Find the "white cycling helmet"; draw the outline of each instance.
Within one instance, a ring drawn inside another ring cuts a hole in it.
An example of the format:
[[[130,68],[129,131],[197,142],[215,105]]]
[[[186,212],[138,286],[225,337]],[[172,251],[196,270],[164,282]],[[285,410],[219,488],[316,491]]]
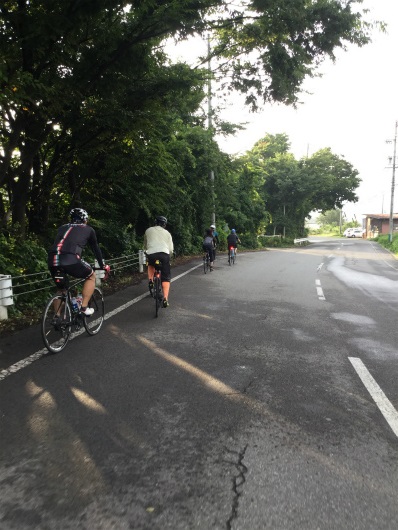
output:
[[[87,211],[81,208],[74,208],[70,211],[70,215],[72,223],[75,222],[83,222],[87,221],[89,216],[88,215]]]

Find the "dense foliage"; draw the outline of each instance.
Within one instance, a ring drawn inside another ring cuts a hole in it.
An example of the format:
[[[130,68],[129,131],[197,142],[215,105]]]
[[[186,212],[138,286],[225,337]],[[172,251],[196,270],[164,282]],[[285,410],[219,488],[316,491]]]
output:
[[[390,241],[390,236],[388,235],[380,235],[375,239],[379,244],[388,249],[395,254],[398,255],[398,235],[393,235],[392,241]]]
[[[144,231],[158,211],[168,217],[178,253],[190,253],[199,247],[200,235],[211,220],[214,201],[219,228],[236,227],[249,245],[257,245],[257,234],[285,232],[293,237],[303,230],[305,216],[315,207],[321,210],[341,206],[342,200],[356,200],[357,174],[349,164],[326,149],[306,160],[296,161],[288,151],[288,138],[265,137],[243,158],[235,160],[221,152],[214,138],[214,128],[206,128],[207,115],[202,106],[206,99],[209,73],[205,57],[202,68],[171,62],[164,52],[165,39],[183,40],[191,35],[205,35],[211,30],[213,64],[223,90],[244,92],[247,104],[255,108],[264,101],[273,100],[295,105],[305,76],[314,75],[317,65],[325,56],[334,57],[334,50],[351,42],[361,46],[369,41],[369,27],[355,8],[359,1],[317,0],[250,0],[237,7],[223,0],[143,2],[133,4],[122,0],[36,0],[4,0],[0,6],[0,222],[3,272],[7,272],[11,248],[17,261],[23,252],[14,245],[49,246],[56,226],[64,221],[71,206],[84,206],[90,213],[90,223],[97,229],[106,257],[138,249]],[[218,122],[215,115],[213,123],[230,133],[236,126]],[[210,171],[216,176],[214,190],[209,177]]]

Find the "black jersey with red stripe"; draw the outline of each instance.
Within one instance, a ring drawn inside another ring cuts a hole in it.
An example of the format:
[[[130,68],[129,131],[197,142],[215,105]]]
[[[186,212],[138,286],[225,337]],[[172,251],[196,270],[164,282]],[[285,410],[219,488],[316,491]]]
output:
[[[103,263],[102,254],[97,241],[95,230],[90,226],[84,223],[80,224],[71,223],[61,226],[58,230],[55,240],[49,251],[49,255],[53,255],[74,254],[79,259],[81,258],[83,250],[88,244],[92,250],[101,268],[104,264]]]

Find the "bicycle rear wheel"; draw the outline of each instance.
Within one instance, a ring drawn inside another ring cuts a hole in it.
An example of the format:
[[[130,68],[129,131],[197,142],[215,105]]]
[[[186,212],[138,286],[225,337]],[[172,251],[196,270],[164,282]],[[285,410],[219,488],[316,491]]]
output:
[[[233,266],[235,262],[235,252],[233,249],[231,252],[231,260]]]
[[[83,322],[86,331],[89,335],[93,335],[97,334],[100,330],[104,321],[104,300],[103,295],[100,289],[96,287],[92,296],[89,302],[88,307],[93,308],[94,312],[91,316],[87,317],[82,314]]]
[[[42,317],[41,330],[43,340],[46,347],[51,353],[57,353],[64,349],[70,338],[72,329],[72,320],[71,309],[64,296],[60,295],[56,295],[48,301]]]
[[[207,272],[207,257],[208,256],[204,255],[203,260],[204,274],[208,273]]]
[[[155,317],[158,317],[158,313],[162,300],[162,296],[161,281],[159,277],[155,275],[154,282],[154,288],[155,308]]]

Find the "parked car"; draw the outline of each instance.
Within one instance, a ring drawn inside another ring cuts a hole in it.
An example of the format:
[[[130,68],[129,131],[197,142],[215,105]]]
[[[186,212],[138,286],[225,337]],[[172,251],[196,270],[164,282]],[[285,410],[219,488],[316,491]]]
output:
[[[352,237],[356,238],[357,237],[362,238],[363,236],[364,230],[360,228],[356,228],[352,230],[347,237],[353,238]]]
[[[351,227],[352,228],[348,228],[343,232],[343,236],[345,237],[349,237],[349,234],[355,229]]]

